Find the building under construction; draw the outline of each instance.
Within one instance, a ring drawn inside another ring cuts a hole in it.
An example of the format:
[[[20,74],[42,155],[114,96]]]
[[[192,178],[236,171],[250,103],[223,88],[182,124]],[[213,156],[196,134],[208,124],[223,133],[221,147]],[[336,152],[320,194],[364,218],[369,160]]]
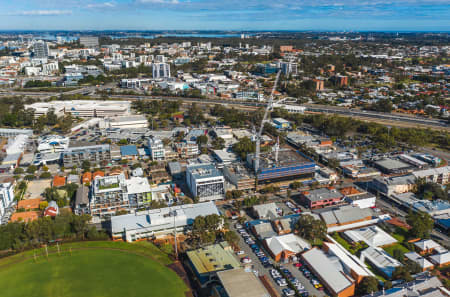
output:
[[[291,182],[295,180],[304,181],[310,180],[314,177],[315,167],[316,166],[315,162],[299,152],[286,148],[281,149],[276,149],[275,151],[263,153],[260,154],[260,165],[258,171],[256,172],[257,184],[260,185],[274,183],[279,183],[282,185]],[[255,158],[254,154],[249,154],[247,157],[247,162],[250,168],[255,168]]]

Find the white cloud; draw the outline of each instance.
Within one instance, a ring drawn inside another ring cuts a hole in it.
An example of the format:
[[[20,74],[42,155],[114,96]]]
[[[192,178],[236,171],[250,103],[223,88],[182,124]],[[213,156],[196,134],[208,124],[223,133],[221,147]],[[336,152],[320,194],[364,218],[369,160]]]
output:
[[[112,1],[111,2],[95,3],[88,4],[86,7],[88,8],[95,9],[116,8],[116,3]]]
[[[143,4],[176,4],[180,3],[179,0],[139,0],[136,2]]]
[[[64,15],[68,15],[72,14],[72,11],[70,10],[31,10],[29,11],[21,11],[10,13],[7,15],[22,16],[53,16]]]

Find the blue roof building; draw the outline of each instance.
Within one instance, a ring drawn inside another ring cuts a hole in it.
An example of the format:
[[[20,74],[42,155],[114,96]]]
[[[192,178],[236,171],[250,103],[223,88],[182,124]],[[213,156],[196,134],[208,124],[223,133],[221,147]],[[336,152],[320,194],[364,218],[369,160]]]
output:
[[[125,145],[120,147],[121,156],[124,157],[137,157],[138,155],[138,151],[136,146],[134,145]]]

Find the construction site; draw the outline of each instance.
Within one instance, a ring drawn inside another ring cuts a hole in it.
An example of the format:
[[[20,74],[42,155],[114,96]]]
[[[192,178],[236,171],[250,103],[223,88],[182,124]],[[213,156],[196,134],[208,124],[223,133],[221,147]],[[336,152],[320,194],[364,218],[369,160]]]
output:
[[[259,168],[256,172],[257,185],[264,185],[271,184],[275,186],[285,187],[294,181],[309,181],[314,177],[315,167],[315,162],[299,152],[288,148],[277,148],[273,151],[265,153],[260,153],[259,162],[260,160]],[[255,155],[250,153],[247,157],[247,163],[250,168],[255,168]]]

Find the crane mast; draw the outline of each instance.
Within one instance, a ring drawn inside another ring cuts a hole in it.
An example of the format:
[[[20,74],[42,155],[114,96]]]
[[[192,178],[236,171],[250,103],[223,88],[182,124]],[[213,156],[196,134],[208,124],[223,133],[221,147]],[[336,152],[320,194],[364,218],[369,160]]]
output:
[[[256,144],[255,159],[254,163],[255,175],[257,175],[259,169],[260,161],[260,149],[262,134],[264,126],[264,124],[267,120],[268,115],[273,106],[273,99],[275,90],[278,83],[281,71],[280,69],[277,73],[276,77],[267,106],[266,107],[262,121],[257,135],[256,136]]]

